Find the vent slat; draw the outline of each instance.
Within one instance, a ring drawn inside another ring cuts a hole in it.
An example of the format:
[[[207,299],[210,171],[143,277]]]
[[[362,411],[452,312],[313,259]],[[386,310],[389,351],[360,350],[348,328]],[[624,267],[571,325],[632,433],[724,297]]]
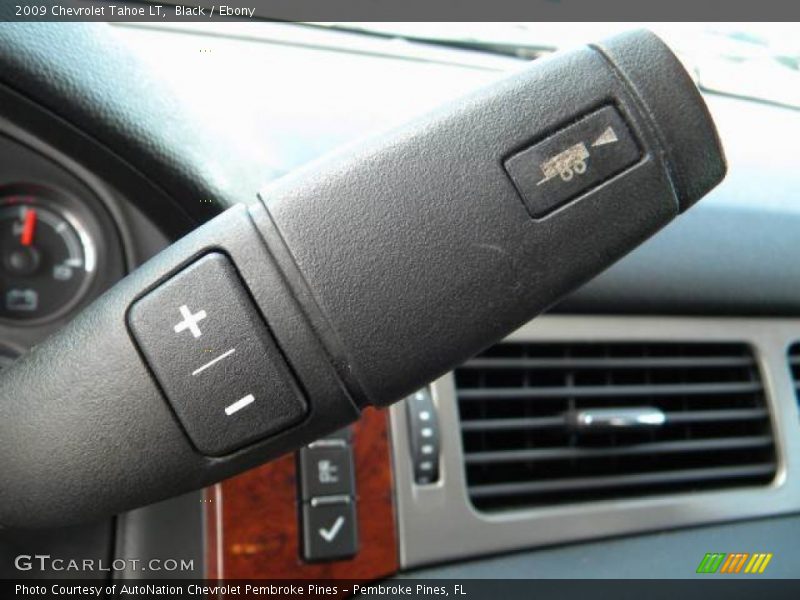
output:
[[[727,343],[538,343],[506,342],[493,347],[454,371],[468,493],[477,510],[490,510],[738,486],[768,484],[775,475],[777,461],[769,411],[756,357],[750,345]],[[800,389],[800,348],[790,361]],[[641,413],[660,417],[646,424],[629,416]]]
[[[469,486],[469,493],[474,498],[482,498],[513,495],[531,495],[561,491],[628,487],[731,479],[763,476],[773,473],[776,467],[774,463],[759,464],[702,469],[695,469],[650,473],[639,473],[625,475],[563,479],[544,482],[526,482]]]
[[[735,367],[750,366],[754,364],[754,359],[749,356],[722,356],[718,357],[676,357],[614,358],[573,358],[569,357],[557,358],[474,358],[463,364],[460,368],[465,369],[573,369],[577,368],[594,369],[629,369],[652,368],[693,368],[716,367]],[[800,364],[800,357],[797,357],[797,364]]]
[[[479,432],[547,429],[565,426],[567,422],[566,417],[562,416],[550,417],[509,419],[479,419],[462,421],[460,429],[464,432]],[[755,408],[751,409],[740,409],[675,412],[665,412],[665,425],[726,421],[743,421],[765,419],[770,415],[765,408]]]
[[[746,394],[760,391],[762,387],[759,382],[726,382],[718,383],[671,384],[655,385],[626,385],[539,387],[459,389],[459,398],[463,400],[520,399],[532,398],[575,397],[653,396]]]
[[[694,440],[684,441],[649,443],[627,446],[608,448],[568,447],[465,453],[466,464],[479,464],[526,461],[563,460],[577,458],[595,458],[619,456],[654,455],[681,452],[691,452],[737,450],[771,446],[773,437],[766,436]]]
[[[462,421],[461,428],[463,432],[481,431],[503,431],[523,429],[528,430],[547,429],[557,427],[562,427],[566,425],[566,417],[555,417],[528,418],[512,419],[483,419],[471,421]]]
[[[764,419],[769,417],[769,411],[765,408],[755,408],[751,409],[732,409],[696,411],[688,410],[684,412],[670,413],[665,414],[666,424],[683,424],[707,422],[743,421]]]

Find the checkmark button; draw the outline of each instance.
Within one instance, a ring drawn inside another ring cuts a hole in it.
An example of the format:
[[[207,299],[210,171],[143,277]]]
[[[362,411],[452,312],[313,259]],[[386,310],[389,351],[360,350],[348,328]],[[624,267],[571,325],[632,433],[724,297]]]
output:
[[[313,498],[302,506],[303,532],[303,557],[307,562],[341,560],[350,558],[357,553],[358,541],[356,522],[356,508],[354,500],[346,496],[334,496]]]
[[[327,542],[331,542],[335,539],[345,522],[345,516],[339,516],[334,523],[329,529],[320,528],[319,531],[320,536]]]

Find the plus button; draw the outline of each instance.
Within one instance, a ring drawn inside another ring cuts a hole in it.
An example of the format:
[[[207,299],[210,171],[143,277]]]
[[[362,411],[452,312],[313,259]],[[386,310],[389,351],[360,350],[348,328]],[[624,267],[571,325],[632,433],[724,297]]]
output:
[[[189,329],[194,338],[198,338],[203,334],[197,324],[208,316],[205,311],[201,310],[194,314],[192,314],[187,305],[182,305],[179,309],[184,320],[178,323],[174,327],[175,333],[179,333],[185,329]]]

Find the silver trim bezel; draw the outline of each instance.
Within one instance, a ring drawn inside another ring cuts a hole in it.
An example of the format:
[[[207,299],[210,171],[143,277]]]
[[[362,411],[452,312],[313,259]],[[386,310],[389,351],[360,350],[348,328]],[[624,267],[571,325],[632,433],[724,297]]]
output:
[[[579,316],[543,316],[510,335],[509,340],[553,342],[576,341],[619,342],[742,342],[752,346],[762,375],[775,437],[778,468],[775,478],[770,485],[718,491],[652,496],[534,508],[493,514],[476,511],[467,497],[461,440],[452,374],[447,374],[431,384],[432,393],[440,421],[442,447],[439,483],[417,486],[413,480],[405,410],[401,402],[390,408],[390,415],[401,567],[405,569],[444,561],[560,543],[781,514],[800,511],[800,424],[797,400],[787,360],[788,347],[800,338],[800,319]]]

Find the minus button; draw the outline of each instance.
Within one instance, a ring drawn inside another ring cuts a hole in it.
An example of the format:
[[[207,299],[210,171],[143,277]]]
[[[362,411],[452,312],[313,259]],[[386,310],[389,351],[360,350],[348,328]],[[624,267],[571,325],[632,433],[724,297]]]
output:
[[[227,416],[230,416],[254,402],[255,398],[252,394],[250,394],[233,403],[225,408],[225,412]]]

